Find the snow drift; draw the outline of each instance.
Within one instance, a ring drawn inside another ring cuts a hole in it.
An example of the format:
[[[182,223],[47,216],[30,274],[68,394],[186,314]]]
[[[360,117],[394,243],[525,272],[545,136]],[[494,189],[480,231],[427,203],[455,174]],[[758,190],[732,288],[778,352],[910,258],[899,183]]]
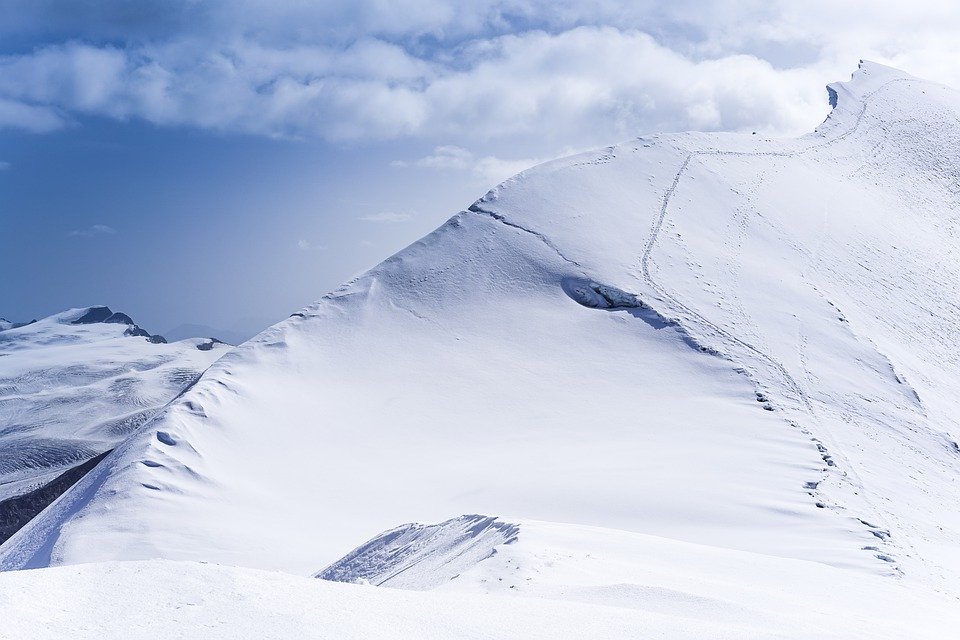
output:
[[[518,540],[438,588],[426,592],[330,582],[286,574],[203,563],[160,561],[109,562],[0,573],[0,638],[45,640],[122,638],[126,640],[164,638],[246,639],[279,638],[393,639],[426,638],[608,639],[665,638],[672,640],[868,639],[872,640],[939,639],[952,637],[960,621],[956,598],[915,584],[833,568],[822,564],[708,547],[621,531],[523,521]]]
[[[316,574],[318,578],[331,581],[361,583],[410,589],[426,590],[442,585],[497,553],[500,546],[517,542],[518,525],[501,521],[494,517],[473,514],[461,516],[435,525],[408,524],[384,532]]]

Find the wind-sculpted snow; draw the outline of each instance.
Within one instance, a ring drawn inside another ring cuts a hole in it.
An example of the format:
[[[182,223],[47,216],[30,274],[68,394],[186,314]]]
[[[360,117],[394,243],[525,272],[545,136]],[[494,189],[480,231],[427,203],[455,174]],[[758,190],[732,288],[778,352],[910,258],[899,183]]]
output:
[[[201,372],[226,350],[206,348],[209,341],[194,339],[168,345],[148,341],[150,334],[136,326],[127,314],[115,313],[105,306],[67,311],[37,322],[4,329],[0,338],[0,532],[1,542],[77,480],[79,470],[87,471],[86,462],[95,459],[141,427],[158,410],[198,378]]]
[[[478,515],[465,515],[434,525],[409,524],[384,532],[315,575],[321,579],[340,582],[367,583],[379,586],[421,590],[430,589],[441,585],[495,554],[500,546],[517,542],[518,527],[493,517]]]
[[[95,563],[0,574],[0,638],[14,640],[202,638],[206,640],[260,640],[267,638],[362,640],[536,639],[553,640],[665,638],[672,640],[855,640],[939,640],[952,637],[960,621],[960,610],[949,596],[894,580],[839,570],[820,564],[707,547],[604,529],[523,523],[530,534],[441,589],[427,592],[339,583],[286,574],[204,563],[159,560]]]
[[[850,575],[936,587],[954,595],[960,582],[960,511],[960,464],[960,341],[955,286],[960,280],[960,244],[954,242],[960,214],[960,98],[955,91],[868,63],[849,82],[831,85],[835,110],[817,131],[792,141],[733,134],[656,135],[541,165],[507,181],[426,237],[220,359],[185,394],[115,450],[101,474],[77,487],[0,548],[0,566],[7,568],[158,556],[288,570],[307,575],[399,522],[438,522],[457,513],[509,513],[539,520],[594,525],[701,547],[815,567],[844,582]],[[730,579],[768,583],[728,566]],[[474,565],[478,571],[509,555],[499,553]],[[373,567],[390,565],[365,552]]]
[[[922,586],[915,590],[901,581],[879,578],[811,563],[693,544],[611,529],[521,520],[511,522],[508,542],[488,537],[487,554],[473,553],[469,543],[482,535],[465,535],[465,523],[477,523],[485,534],[498,519],[479,516],[464,516],[435,525],[406,525],[384,532],[317,575],[323,579],[417,590],[430,589],[434,596],[473,595],[490,607],[507,595],[521,602],[554,602],[572,606],[601,606],[611,611],[661,615],[685,619],[691,635],[699,622],[714,625],[709,631],[696,631],[704,638],[732,637],[863,638],[938,638],[951,634],[953,625],[960,621],[960,612],[947,597]],[[684,637],[683,632],[665,628],[662,621],[642,628],[645,635],[660,633],[669,638]],[[387,578],[400,566],[403,583]],[[453,559],[450,563],[430,562],[433,557]]]

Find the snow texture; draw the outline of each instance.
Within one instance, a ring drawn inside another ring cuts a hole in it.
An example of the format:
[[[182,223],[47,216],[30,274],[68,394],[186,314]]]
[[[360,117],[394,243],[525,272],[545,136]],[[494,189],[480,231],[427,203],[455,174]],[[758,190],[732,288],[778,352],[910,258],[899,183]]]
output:
[[[519,540],[439,589],[425,592],[332,582],[280,573],[189,562],[153,561],[109,562],[0,573],[0,640],[205,638],[226,640],[280,638],[361,639],[365,640],[422,638],[613,639],[660,638],[674,640],[866,639],[873,640],[939,640],[954,636],[960,617],[955,597],[899,581],[837,569],[821,564],[696,545],[619,531],[522,521]]]
[[[493,517],[477,515],[466,515],[434,525],[407,524],[385,532],[353,551],[345,557],[316,574],[321,579],[342,582],[368,583],[378,586],[425,590],[439,586],[495,554],[499,546],[516,542],[518,529],[516,525],[499,521]]]
[[[164,345],[134,324],[130,317],[102,306],[69,310],[39,321],[14,327],[12,322],[0,335],[0,542],[48,503],[77,479],[76,470],[86,471],[86,463],[112,449],[194,381],[226,348],[201,351],[207,341],[193,339]]]
[[[539,629],[541,613],[576,630],[578,606],[589,606],[597,636],[617,637],[606,616],[632,616],[624,628],[672,637],[936,637],[956,618],[960,574],[960,468],[960,336],[955,295],[960,269],[960,94],[876,64],[863,63],[851,81],[830,86],[833,113],[815,132],[797,139],[698,133],[651,136],[541,165],[505,182],[431,234],[221,358],[191,387],[0,549],[0,567],[7,569],[164,557],[311,574],[377,533],[403,522],[441,522],[456,514],[518,514],[501,521],[520,524],[517,544],[474,547],[453,528],[404,528],[416,555],[389,559],[390,546],[363,549],[358,578],[380,579],[396,566],[406,586],[490,590],[511,570],[531,578],[529,595],[548,600],[498,613],[489,601],[481,619],[432,593],[402,595],[479,624],[496,637],[504,615],[516,616],[519,632]],[[450,571],[432,560],[460,547],[470,549],[472,568]],[[575,545],[561,529],[538,540],[528,520],[571,523]],[[393,590],[379,589],[363,603],[391,618]],[[620,550],[589,571],[587,558],[609,543]],[[450,634],[443,615],[417,629]],[[338,594],[369,593],[367,586],[326,585]],[[699,628],[689,619],[700,611],[716,612]],[[667,602],[668,613],[629,610]]]

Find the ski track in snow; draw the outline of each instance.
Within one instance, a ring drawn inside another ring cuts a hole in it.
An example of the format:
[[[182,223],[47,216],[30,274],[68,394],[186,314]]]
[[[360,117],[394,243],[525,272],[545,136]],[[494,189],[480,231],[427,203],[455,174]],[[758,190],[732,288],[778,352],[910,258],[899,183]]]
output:
[[[719,336],[749,351],[773,368],[793,391],[807,413],[821,429],[830,432],[819,417],[804,389],[783,364],[753,344],[729,332],[685,304],[654,279],[650,270],[650,260],[668,215],[671,201],[683,177],[692,161],[699,157],[720,156],[749,157],[796,157],[831,146],[855,133],[859,129],[867,110],[871,98],[897,82],[917,82],[911,78],[896,78],[885,83],[861,98],[861,107],[852,126],[837,136],[796,151],[772,152],[729,151],[714,149],[703,149],[689,152],[677,170],[672,182],[664,194],[660,211],[654,222],[640,259],[641,271],[644,282],[657,294],[661,302],[672,308],[675,314],[680,313]],[[826,465],[818,485],[829,478],[830,468],[835,457],[810,430],[794,420],[786,419],[787,423],[798,429],[815,443]],[[853,477],[859,485],[864,485],[851,464],[845,464],[842,473]],[[857,518],[876,537],[878,528],[861,519]],[[877,558],[890,562],[890,555],[878,553]],[[885,530],[886,536],[879,539],[883,542],[889,542],[889,530]],[[901,567],[892,562],[895,571],[902,573]],[[844,509],[838,505],[830,505],[835,510]]]
[[[796,157],[832,146],[857,132],[861,125],[872,97],[892,85],[903,82],[923,82],[913,78],[896,78],[886,82],[861,98],[860,108],[853,124],[840,134],[795,151],[732,151],[717,149],[703,149],[688,152],[678,168],[662,199],[660,209],[654,222],[640,258],[642,280],[656,295],[656,299],[670,309],[682,331],[701,344],[705,342],[685,325],[688,321],[707,329],[707,333],[745,349],[772,368],[792,391],[803,412],[817,424],[818,428],[829,434],[830,430],[820,418],[805,389],[780,361],[747,340],[733,334],[682,302],[651,275],[650,264],[652,255],[668,216],[672,199],[691,163],[697,158],[715,156],[738,157]],[[784,418],[785,422],[809,438],[817,449],[824,464],[819,481],[806,483],[806,488],[818,507],[828,507],[835,511],[845,511],[844,507],[831,501],[828,505],[820,485],[831,478],[831,469],[837,470],[843,479],[849,478],[861,487],[865,485],[848,460],[840,470],[835,460],[839,457],[829,450],[815,433],[794,419]],[[551,249],[564,261],[578,268],[584,277],[588,277],[581,263],[567,256],[545,234],[509,220],[503,214],[484,208],[477,202],[469,208],[471,212],[487,216],[496,221],[534,236]],[[860,517],[851,516],[882,543],[890,543],[890,527],[879,527]],[[877,554],[876,558],[891,564],[894,572],[900,576],[902,570],[887,553]],[[880,511],[865,496],[864,499],[878,516]],[[609,152],[599,159],[606,162],[611,157]]]

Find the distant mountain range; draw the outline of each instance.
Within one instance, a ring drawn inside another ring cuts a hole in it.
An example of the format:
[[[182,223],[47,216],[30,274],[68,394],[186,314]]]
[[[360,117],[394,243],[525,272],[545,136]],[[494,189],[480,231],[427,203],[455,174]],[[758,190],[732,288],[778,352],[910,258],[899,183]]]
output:
[[[4,323],[0,332],[0,541],[4,540],[54,500],[104,457],[110,449],[142,426],[168,402],[196,380],[202,371],[229,349],[205,337],[171,341],[143,330],[127,315],[99,306],[69,310],[31,323]]]

